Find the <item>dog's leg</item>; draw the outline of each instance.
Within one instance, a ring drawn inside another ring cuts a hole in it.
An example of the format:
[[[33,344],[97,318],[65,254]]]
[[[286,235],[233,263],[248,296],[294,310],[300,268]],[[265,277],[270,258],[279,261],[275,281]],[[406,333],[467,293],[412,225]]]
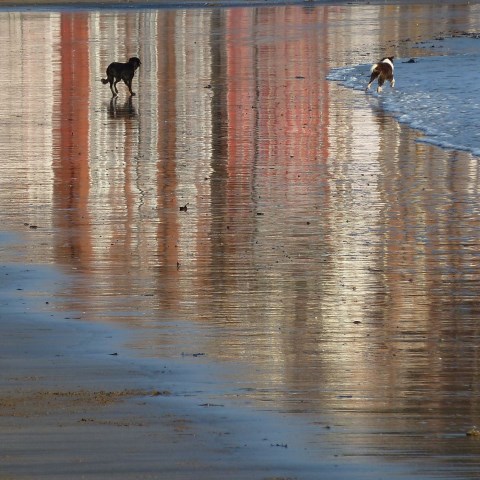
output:
[[[378,83],[377,92],[380,93],[381,93],[383,84],[384,84],[385,80],[383,76],[380,76],[378,79]]]
[[[115,97],[116,95],[116,94],[113,87],[114,83],[114,79],[113,77],[109,77],[110,88],[112,93],[112,96]]]
[[[112,92],[113,96],[115,96],[115,93],[113,89],[113,85],[114,77],[110,74],[107,71],[107,79],[102,79],[102,83],[106,84],[108,83],[110,84],[110,88]]]
[[[116,96],[118,93],[117,84],[120,80],[119,78],[118,80],[115,80],[114,84],[113,82],[113,86],[115,90],[114,95]]]
[[[395,80],[393,77],[392,80],[390,82],[392,88],[394,88],[395,84]]]
[[[375,80],[377,78],[378,74],[374,72],[371,73],[370,79],[365,91],[368,91],[370,88],[372,84]]]
[[[124,81],[128,88],[131,96],[135,96],[136,95],[132,90],[132,81],[131,79],[129,80],[124,80]]]

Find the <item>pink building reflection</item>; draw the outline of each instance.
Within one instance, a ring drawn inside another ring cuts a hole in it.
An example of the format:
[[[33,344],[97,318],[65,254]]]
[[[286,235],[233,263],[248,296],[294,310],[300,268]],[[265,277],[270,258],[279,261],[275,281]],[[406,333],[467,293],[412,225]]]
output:
[[[89,41],[89,15],[85,14],[61,14],[60,19],[60,39],[59,43],[60,61],[60,87],[58,93],[58,114],[57,131],[54,137],[55,144],[54,148],[53,167],[55,173],[54,186],[54,203],[53,207],[56,212],[55,228],[59,228],[71,236],[68,242],[60,242],[58,255],[59,261],[64,256],[80,263],[83,269],[90,263],[92,252],[92,244],[89,205],[90,183],[90,121],[89,98],[90,94]]]

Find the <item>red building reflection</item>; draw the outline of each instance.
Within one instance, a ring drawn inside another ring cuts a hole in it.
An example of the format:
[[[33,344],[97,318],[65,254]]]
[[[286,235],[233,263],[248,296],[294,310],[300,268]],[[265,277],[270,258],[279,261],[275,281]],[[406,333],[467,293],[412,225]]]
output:
[[[266,169],[265,173],[287,175],[295,170],[297,164],[321,161],[328,157],[328,83],[323,81],[328,71],[328,48],[327,33],[328,9],[301,9],[293,7],[282,9],[249,9],[233,10],[228,13],[226,22],[228,129],[228,152],[229,176],[232,180],[245,177],[258,163],[260,156],[262,162],[272,163],[272,170]],[[272,42],[256,43],[251,34],[261,29],[263,38],[271,36]],[[307,32],[300,35],[297,30],[299,25]],[[250,190],[250,186],[244,185],[237,188]],[[244,32],[244,38],[239,37],[238,32]],[[315,27],[321,25],[321,32]],[[312,152],[317,152],[313,159]]]
[[[63,243],[64,248],[70,249],[72,252],[62,252],[76,259],[83,256],[83,262],[90,258],[91,250],[90,225],[88,207],[89,185],[89,88],[90,84],[89,53],[89,35],[88,14],[62,14],[60,21],[60,86],[58,102],[59,117],[58,132],[54,137],[58,145],[53,146],[57,153],[54,157],[53,164],[55,174],[54,191],[55,208],[61,213],[56,216],[56,227],[60,228],[67,234],[81,235],[80,239]]]

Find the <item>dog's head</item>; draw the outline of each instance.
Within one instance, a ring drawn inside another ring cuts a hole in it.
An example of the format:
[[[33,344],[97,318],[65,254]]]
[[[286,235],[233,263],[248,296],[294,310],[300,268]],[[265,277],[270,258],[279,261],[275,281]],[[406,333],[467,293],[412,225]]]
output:
[[[130,59],[129,57],[128,63],[133,65],[134,69],[136,70],[141,64],[141,62],[139,58],[137,57],[131,57]]]
[[[381,61],[389,60],[393,65],[394,57],[395,56],[391,56],[389,57],[384,57]]]

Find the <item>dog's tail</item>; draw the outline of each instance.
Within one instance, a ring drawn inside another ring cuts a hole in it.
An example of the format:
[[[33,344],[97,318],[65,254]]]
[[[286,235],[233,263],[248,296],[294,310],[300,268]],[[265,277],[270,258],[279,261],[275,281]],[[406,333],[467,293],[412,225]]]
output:
[[[109,82],[108,79],[104,79],[102,78],[101,80],[103,84],[107,84]]]
[[[378,64],[379,63],[376,63],[372,65],[370,71],[372,74],[373,72],[376,68],[377,68]]]

